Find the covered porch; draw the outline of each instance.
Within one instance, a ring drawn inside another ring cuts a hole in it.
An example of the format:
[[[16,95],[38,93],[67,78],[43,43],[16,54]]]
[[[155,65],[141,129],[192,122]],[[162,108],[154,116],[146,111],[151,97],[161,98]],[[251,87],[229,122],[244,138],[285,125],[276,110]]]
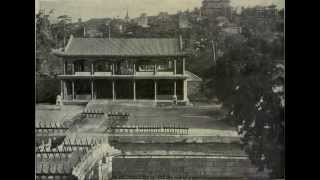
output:
[[[61,92],[64,102],[70,103],[75,102],[87,102],[98,99],[98,100],[125,101],[139,101],[172,102],[175,98],[179,101],[187,101],[187,83],[185,79],[61,79]]]

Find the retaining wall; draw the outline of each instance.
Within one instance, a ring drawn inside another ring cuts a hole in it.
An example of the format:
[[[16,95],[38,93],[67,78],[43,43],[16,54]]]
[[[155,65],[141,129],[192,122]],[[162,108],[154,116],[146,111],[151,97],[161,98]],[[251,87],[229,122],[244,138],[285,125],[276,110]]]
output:
[[[231,158],[196,158],[198,157],[192,158],[175,157],[173,158],[153,158],[147,157],[145,158],[141,157],[137,158],[113,157],[112,170],[113,168],[112,176],[115,178],[160,178],[170,177],[181,178],[185,177],[192,178],[207,178],[211,179],[216,178],[246,178],[253,177],[257,175],[256,168],[251,165],[250,161],[246,158],[239,159]]]
[[[114,142],[129,143],[236,143],[240,142],[240,138],[239,137],[225,136],[173,136],[143,136],[134,135],[130,136],[109,136],[109,140]]]

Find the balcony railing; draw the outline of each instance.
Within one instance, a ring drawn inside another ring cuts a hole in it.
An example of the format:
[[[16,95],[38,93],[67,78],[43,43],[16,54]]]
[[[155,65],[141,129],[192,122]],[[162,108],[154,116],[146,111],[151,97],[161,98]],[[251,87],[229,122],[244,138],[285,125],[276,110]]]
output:
[[[156,73],[151,71],[136,71],[135,73],[131,72],[124,72],[112,74],[112,72],[108,71],[110,72],[94,72],[92,75],[91,72],[75,72],[73,75],[76,76],[113,76],[113,75],[117,76],[126,75],[143,76],[173,76],[175,75],[174,72],[166,71],[157,71]],[[64,74],[67,76],[71,75],[72,76],[72,74]],[[178,75],[182,75],[180,74],[175,74]]]
[[[127,68],[129,69],[121,69],[115,72],[115,75],[134,75],[134,70],[131,68]]]
[[[137,71],[130,70],[126,71],[122,71],[114,72],[114,75],[112,71],[100,72],[94,72],[92,75],[92,73],[87,71],[81,72],[74,72],[74,74],[71,73],[71,74],[66,73],[65,75],[83,76],[104,76],[121,75],[129,75],[146,76],[154,76],[152,75],[159,76],[173,76],[175,75],[173,71],[155,71],[157,72],[151,71]],[[177,75],[181,75],[179,72]]]
[[[111,76],[112,74],[112,72],[94,72],[94,76]]]
[[[154,72],[136,72],[136,75],[139,76],[149,76],[154,75]]]
[[[90,76],[91,74],[91,72],[75,72],[74,76],[75,75],[80,76]]]
[[[174,75],[174,72],[166,71],[165,71],[160,71],[155,74],[157,75],[171,75],[169,76]]]

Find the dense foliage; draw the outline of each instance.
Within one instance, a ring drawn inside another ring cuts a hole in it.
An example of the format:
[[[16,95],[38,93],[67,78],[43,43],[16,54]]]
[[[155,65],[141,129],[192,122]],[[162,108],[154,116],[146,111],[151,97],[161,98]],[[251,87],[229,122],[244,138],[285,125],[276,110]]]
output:
[[[272,170],[271,176],[276,177],[284,177],[284,159],[284,81],[283,50],[283,41],[282,37],[273,41],[268,41],[260,37],[252,37],[244,41],[237,41],[234,39],[226,43],[227,48],[225,53],[218,61],[216,65],[210,68],[206,75],[209,79],[206,87],[211,90],[208,96],[216,96],[229,111],[228,120],[239,126],[239,132],[242,136],[243,146],[254,164],[256,164],[262,171],[265,167]]]
[[[67,28],[62,25],[69,21],[67,16],[63,16],[59,17],[60,21],[56,24],[51,24],[49,20],[50,16],[54,11],[50,11],[48,14],[44,11],[40,11],[36,16],[36,72],[42,75],[50,76],[54,76],[61,73],[61,69],[62,65],[60,60],[51,53],[52,49],[57,48],[62,46],[64,39],[65,39],[63,35],[68,33]],[[63,29],[67,29],[65,33]],[[70,27],[67,24],[66,27]]]

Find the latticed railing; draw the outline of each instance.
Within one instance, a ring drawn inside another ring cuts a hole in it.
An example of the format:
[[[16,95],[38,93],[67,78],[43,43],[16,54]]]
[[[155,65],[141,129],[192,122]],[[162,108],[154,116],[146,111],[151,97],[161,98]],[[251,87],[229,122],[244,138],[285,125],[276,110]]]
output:
[[[165,125],[161,126],[157,125],[151,126],[137,125],[133,125],[131,126],[124,126],[108,127],[106,131],[106,132],[114,134],[120,134],[124,133],[131,134],[149,134],[170,135],[188,135],[189,133],[189,128],[180,126],[170,125]]]
[[[128,120],[130,115],[129,113],[125,112],[108,112],[107,114],[109,119],[114,120]]]
[[[38,122],[40,123],[36,124],[36,128],[35,126],[36,133],[42,133],[46,132],[44,133],[55,132],[64,132],[70,128],[66,126],[61,123],[55,121],[51,121],[49,122]]]
[[[91,118],[99,118],[104,116],[104,114],[103,110],[97,109],[85,109],[81,114],[82,117]]]

